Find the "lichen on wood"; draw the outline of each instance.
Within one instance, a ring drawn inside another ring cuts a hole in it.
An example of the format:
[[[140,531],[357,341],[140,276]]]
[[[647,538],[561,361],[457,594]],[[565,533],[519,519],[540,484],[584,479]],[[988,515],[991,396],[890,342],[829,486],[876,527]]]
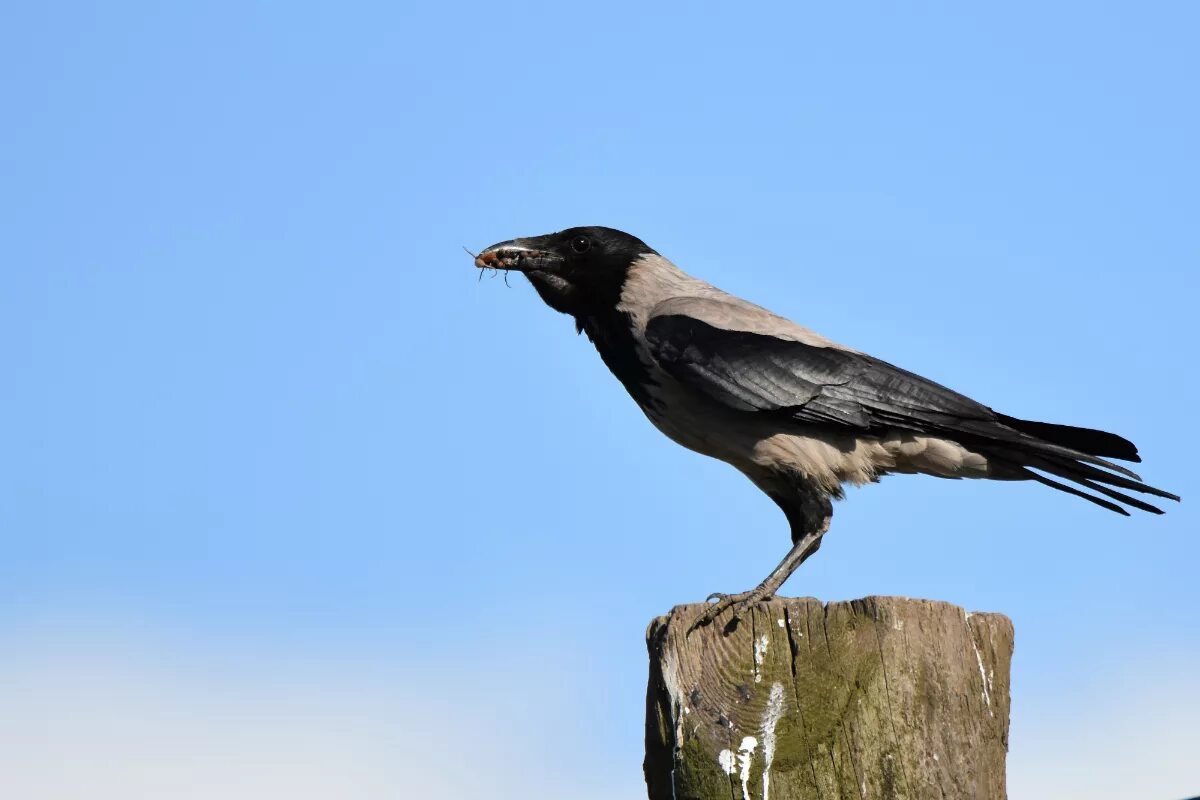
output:
[[[823,604],[814,598],[776,599],[757,605],[735,630],[726,633],[718,623],[687,632],[704,605],[682,605],[652,622],[646,634],[651,659],[647,703],[645,771],[650,800],[759,800],[802,798],[965,798],[995,800],[1005,797],[1004,768],[1008,732],[1009,672],[1014,631],[1008,619],[998,614],[969,614],[949,603],[886,597]]]

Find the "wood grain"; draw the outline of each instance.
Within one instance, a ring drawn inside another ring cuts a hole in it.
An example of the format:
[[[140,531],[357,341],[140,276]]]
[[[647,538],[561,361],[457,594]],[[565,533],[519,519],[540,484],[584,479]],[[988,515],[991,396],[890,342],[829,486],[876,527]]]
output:
[[[870,597],[825,605],[813,598],[777,599],[762,603],[728,635],[715,624],[686,633],[704,605],[681,605],[649,625],[650,678],[647,693],[645,773],[650,800],[738,800],[943,798],[1004,799],[1009,710],[1009,670],[1013,644],[1012,622],[999,614],[969,614],[951,603],[890,597]]]

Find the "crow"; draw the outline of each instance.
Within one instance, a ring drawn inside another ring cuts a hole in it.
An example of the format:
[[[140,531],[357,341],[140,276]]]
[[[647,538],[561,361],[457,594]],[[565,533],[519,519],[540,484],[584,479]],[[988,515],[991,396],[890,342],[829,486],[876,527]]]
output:
[[[475,258],[476,267],[521,272],[548,306],[575,319],[576,331],[587,334],[601,358],[657,429],[683,447],[730,463],[780,506],[791,528],[792,549],[755,589],[737,594],[716,594],[697,624],[707,624],[729,609],[733,626],[750,605],[771,597],[802,562],[818,549],[832,519],[832,499],[841,499],[843,484],[864,485],[892,473],[918,473],[940,477],[1036,481],[1127,516],[1126,506],[1160,515],[1160,509],[1127,493],[1136,492],[1178,501],[1180,497],[1146,484],[1135,473],[1108,460],[1141,461],[1134,444],[1109,432],[1009,417],[937,383],[845,346],[685,273],[638,238],[610,227],[577,227],[550,234],[501,242],[485,249]]]

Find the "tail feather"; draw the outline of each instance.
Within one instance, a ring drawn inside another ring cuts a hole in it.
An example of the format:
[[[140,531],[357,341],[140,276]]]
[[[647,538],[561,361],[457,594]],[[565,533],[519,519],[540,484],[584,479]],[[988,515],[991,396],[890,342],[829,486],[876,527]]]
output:
[[[1116,504],[1095,496],[1091,495],[1072,486],[1058,482],[1037,473],[1021,468],[1021,472],[1027,477],[1043,484],[1059,490],[1082,498],[1111,511],[1127,516],[1131,516],[1128,511]]]
[[[1088,464],[1064,458],[1032,455],[1026,463],[1063,478],[1082,484],[1088,479],[1108,485],[1178,501],[1178,496],[1137,480],[1133,480],[1120,475],[1109,473]]]
[[[1043,439],[1026,431],[1042,425],[1055,429],[1088,433],[1126,443],[1131,454],[1136,457],[1136,450],[1133,445],[1120,437],[1100,431],[1024,421],[997,415],[997,421],[1010,420],[1023,426],[1028,430],[1020,430],[1008,422],[988,426],[972,432],[982,436],[989,444],[998,445],[1021,452],[1032,452],[1046,456],[1050,456],[1073,463],[1084,462],[1118,473],[1140,483],[1141,478],[1137,473],[1123,466],[1114,463],[1101,456],[1113,452],[1112,448],[1101,447],[1096,451],[1079,449],[1063,443]],[[1108,456],[1116,459],[1122,456]]]
[[[1137,463],[1141,461],[1136,446],[1128,440],[1115,434],[1100,430],[1020,419],[1002,415],[996,415],[1002,424],[1040,440],[1093,456],[1114,458]]]
[[[1000,417],[1005,426],[1022,434],[1017,441],[1009,440],[990,450],[993,457],[1015,469],[1019,475],[1083,498],[1114,512],[1128,515],[1128,511],[1105,497],[1149,513],[1163,514],[1158,507],[1116,489],[1120,489],[1180,501],[1178,496],[1145,483],[1136,473],[1108,461],[1104,457],[1140,461],[1135,445],[1121,437],[1101,431]],[[1054,480],[1047,475],[1070,481],[1074,486]]]
[[[1140,510],[1150,513],[1160,515],[1164,513],[1161,509],[1151,504],[1101,485],[1085,479],[1080,481],[1082,485]]]

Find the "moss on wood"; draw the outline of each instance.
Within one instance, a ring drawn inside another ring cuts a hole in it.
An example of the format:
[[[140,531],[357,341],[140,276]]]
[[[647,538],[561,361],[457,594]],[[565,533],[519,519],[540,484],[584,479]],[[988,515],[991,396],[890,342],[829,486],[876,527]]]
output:
[[[812,598],[774,600],[761,604],[730,634],[713,625],[686,634],[702,605],[681,606],[653,622],[647,633],[652,669],[647,695],[646,778],[651,799],[770,798],[1003,798],[1008,719],[1008,673],[1012,647],[1012,623],[998,614],[969,614],[950,604],[899,598],[872,597],[825,605]]]

